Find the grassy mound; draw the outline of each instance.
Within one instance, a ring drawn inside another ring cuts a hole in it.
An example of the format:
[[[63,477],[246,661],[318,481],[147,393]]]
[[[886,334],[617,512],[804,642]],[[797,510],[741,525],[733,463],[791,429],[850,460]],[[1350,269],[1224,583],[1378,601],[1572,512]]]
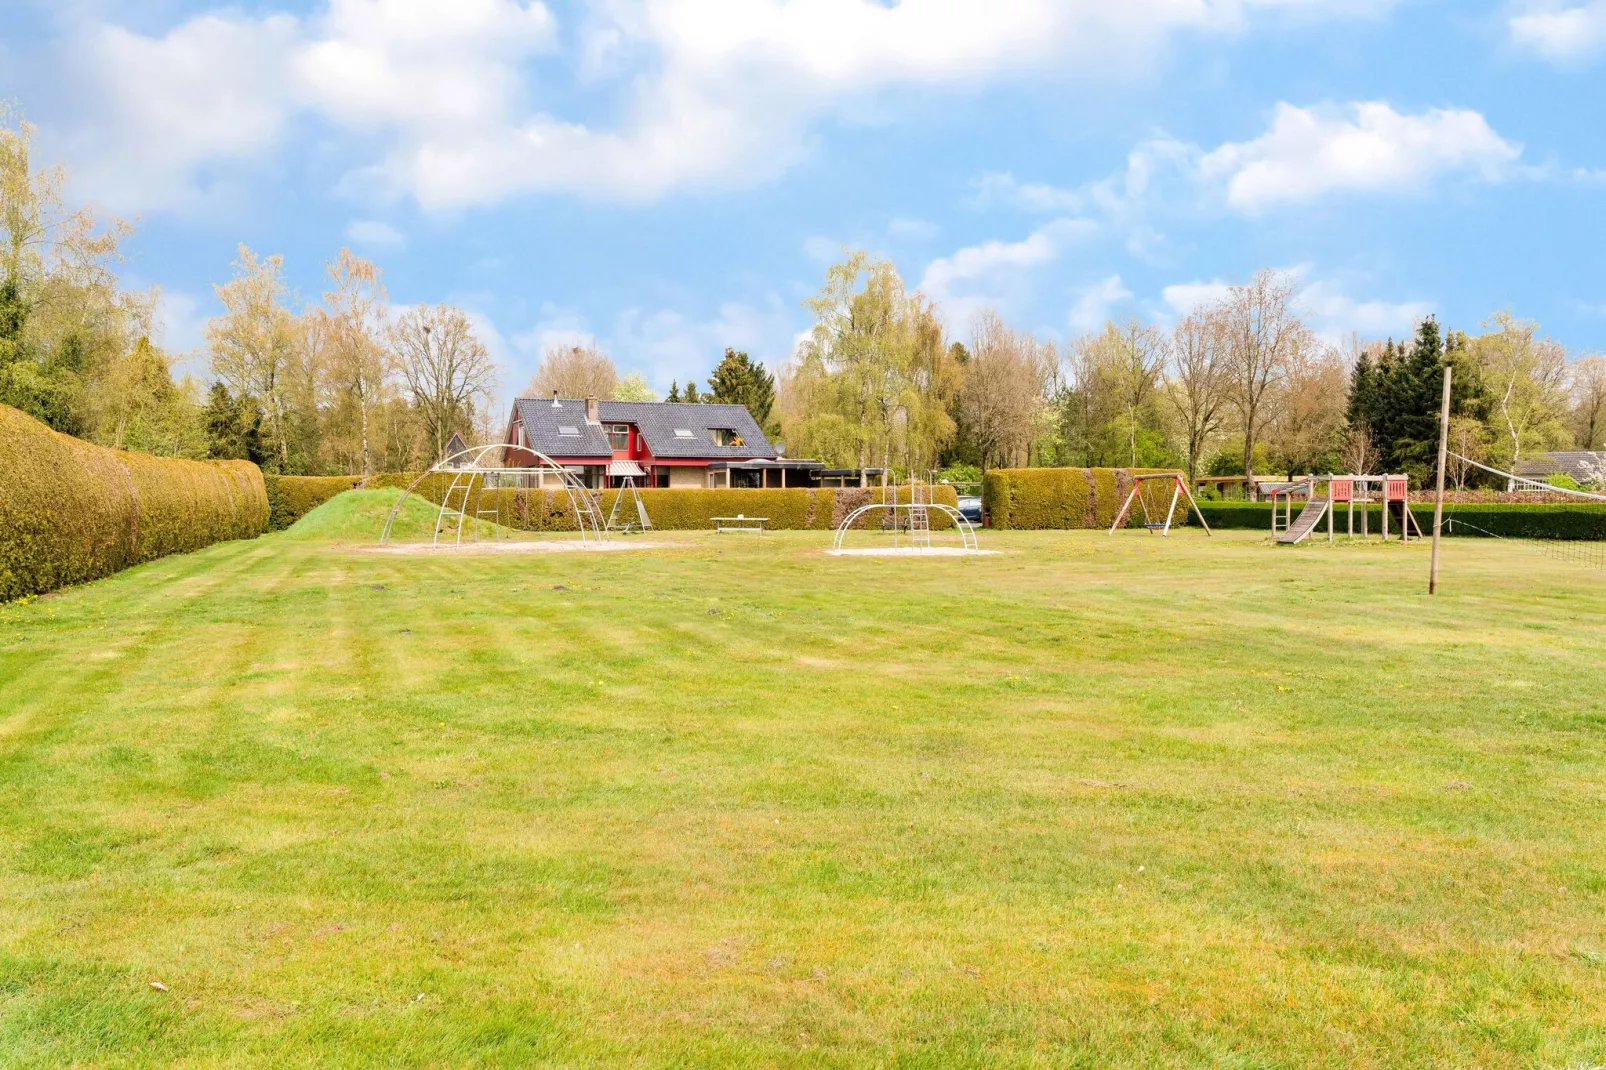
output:
[[[309,511],[283,533],[283,538],[296,541],[364,543],[378,543],[387,518],[404,492],[393,488],[377,489],[353,489],[341,493]],[[439,509],[415,496],[409,500],[397,518],[392,537],[402,541],[412,541],[429,537]]]

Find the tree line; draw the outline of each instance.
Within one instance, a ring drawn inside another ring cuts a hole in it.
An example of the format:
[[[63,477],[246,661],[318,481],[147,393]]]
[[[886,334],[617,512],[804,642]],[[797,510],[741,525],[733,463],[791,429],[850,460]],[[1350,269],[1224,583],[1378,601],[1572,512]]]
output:
[[[984,308],[961,339],[950,338],[939,309],[903,281],[893,264],[860,252],[828,268],[822,289],[806,303],[816,322],[788,361],[775,370],[730,347],[704,381],[674,382],[666,401],[741,403],[788,454],[848,466],[964,474],[1002,465],[1179,467],[1193,476],[1405,471],[1424,484],[1434,469],[1442,368],[1454,367],[1452,451],[1506,470],[1545,450],[1606,447],[1606,359],[1571,355],[1531,322],[1498,312],[1475,331],[1445,329],[1430,317],[1408,338],[1332,343],[1300,315],[1296,279],[1265,270],[1170,324],[1128,315],[1073,340],[1042,339]],[[496,400],[499,371],[465,311],[449,305],[392,307],[378,265],[343,248],[326,266],[324,291],[301,303],[285,281],[283,260],[241,246],[232,277],[214,288],[223,311],[205,326],[208,379],[173,375],[173,358],[151,341],[158,294],[125,292],[115,271],[133,228],[64,206],[64,171],[33,166],[31,126],[0,110],[0,399],[65,432],[111,446],[173,456],[251,459],[270,471],[312,474],[412,470],[438,459],[453,432],[478,441],[498,440],[507,412]],[[642,374],[624,374],[595,343],[552,346],[545,352],[525,395],[658,400]],[[1478,470],[1460,461],[1449,470],[1457,486],[1479,482]]]
[[[1546,450],[1606,448],[1606,360],[1593,354],[1575,359],[1531,322],[1500,311],[1474,331],[1446,330],[1430,316],[1408,338],[1336,343],[1319,335],[1301,314],[1295,277],[1264,270],[1169,325],[1127,316],[1062,343],[1011,327],[991,308],[976,314],[965,340],[947,340],[934,308],[920,294],[907,292],[893,265],[860,253],[829,269],[825,287],[810,303],[818,322],[782,375],[779,405],[784,434],[797,453],[843,464],[879,464],[954,471],[1005,466],[1127,466],[1183,469],[1190,476],[1282,476],[1330,472],[1404,472],[1424,486],[1435,472],[1443,368],[1453,367],[1451,450],[1507,471]],[[1457,461],[1447,471],[1460,487],[1491,481],[1470,464]]]

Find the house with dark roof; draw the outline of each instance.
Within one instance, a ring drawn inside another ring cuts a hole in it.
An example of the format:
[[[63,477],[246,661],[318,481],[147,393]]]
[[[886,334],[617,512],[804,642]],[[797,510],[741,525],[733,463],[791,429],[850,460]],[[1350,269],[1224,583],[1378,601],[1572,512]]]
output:
[[[514,402],[505,444],[542,454],[573,472],[592,488],[617,487],[630,477],[638,486],[670,488],[772,488],[820,486],[825,467],[820,462],[784,460],[743,405],[563,399],[555,396],[549,399],[521,398]]]
[[[1581,486],[1597,485],[1606,480],[1606,451],[1556,451],[1535,455],[1518,463],[1515,467],[1515,474],[1531,479],[1543,481],[1552,476],[1559,475],[1569,476]]]

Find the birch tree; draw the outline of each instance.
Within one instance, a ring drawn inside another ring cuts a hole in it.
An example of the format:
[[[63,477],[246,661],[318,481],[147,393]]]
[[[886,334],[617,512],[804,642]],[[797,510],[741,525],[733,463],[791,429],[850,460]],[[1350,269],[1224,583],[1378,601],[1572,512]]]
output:
[[[1495,455],[1513,469],[1529,453],[1555,447],[1566,440],[1564,422],[1567,369],[1565,350],[1556,342],[1537,337],[1538,323],[1518,319],[1502,311],[1485,324],[1489,331],[1473,340],[1471,350],[1491,403],[1490,421],[1499,437],[1500,447]]]
[[[351,404],[357,421],[361,473],[365,476],[373,473],[370,425],[372,413],[384,402],[393,364],[390,351],[383,343],[386,327],[386,297],[377,266],[343,248],[336,259],[327,265],[327,275],[332,288],[324,293],[325,307],[316,311],[311,325],[316,334],[319,369],[330,394]]]
[[[1244,472],[1249,488],[1254,486],[1254,450],[1271,416],[1271,406],[1286,377],[1289,360],[1306,341],[1307,331],[1293,310],[1294,286],[1291,277],[1263,269],[1245,284],[1234,286],[1218,309],[1229,371],[1229,398],[1237,411],[1244,439]]]
[[[287,294],[281,255],[260,258],[247,246],[240,244],[234,279],[213,288],[225,312],[208,323],[205,332],[210,352],[212,371],[236,393],[256,398],[266,409],[269,437],[278,458],[281,472],[290,469],[290,453],[288,420],[298,353],[306,347],[296,318],[285,305]]]

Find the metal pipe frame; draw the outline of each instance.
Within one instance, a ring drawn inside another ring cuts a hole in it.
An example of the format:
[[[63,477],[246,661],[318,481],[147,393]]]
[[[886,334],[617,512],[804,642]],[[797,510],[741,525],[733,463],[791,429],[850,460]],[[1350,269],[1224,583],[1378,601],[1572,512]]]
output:
[[[607,531],[602,521],[600,500],[574,474],[548,456],[524,446],[515,446],[504,443],[470,448],[453,454],[436,463],[414,480],[390,511],[381,535],[381,545],[389,545],[395,520],[408,499],[427,478],[451,473],[454,478],[438,510],[432,546],[439,546],[438,536],[453,493],[461,486],[464,490],[462,510],[458,510],[459,518],[456,545],[461,546],[462,529],[473,484],[478,478],[483,489],[485,475],[538,476],[536,490],[544,490],[545,477],[549,472],[557,475],[574,511],[582,542],[606,537]],[[487,454],[505,452],[529,457],[537,463],[518,465],[484,463]],[[461,483],[466,475],[469,483]]]
[[[836,531],[832,549],[840,550],[847,533],[858,519],[876,510],[892,511],[895,518],[897,510],[911,511],[915,509],[936,510],[953,519],[961,538],[963,548],[967,550],[979,550],[979,540],[975,528],[956,508],[940,503],[925,503],[918,505],[911,503],[872,503],[858,508],[848,515]]]

